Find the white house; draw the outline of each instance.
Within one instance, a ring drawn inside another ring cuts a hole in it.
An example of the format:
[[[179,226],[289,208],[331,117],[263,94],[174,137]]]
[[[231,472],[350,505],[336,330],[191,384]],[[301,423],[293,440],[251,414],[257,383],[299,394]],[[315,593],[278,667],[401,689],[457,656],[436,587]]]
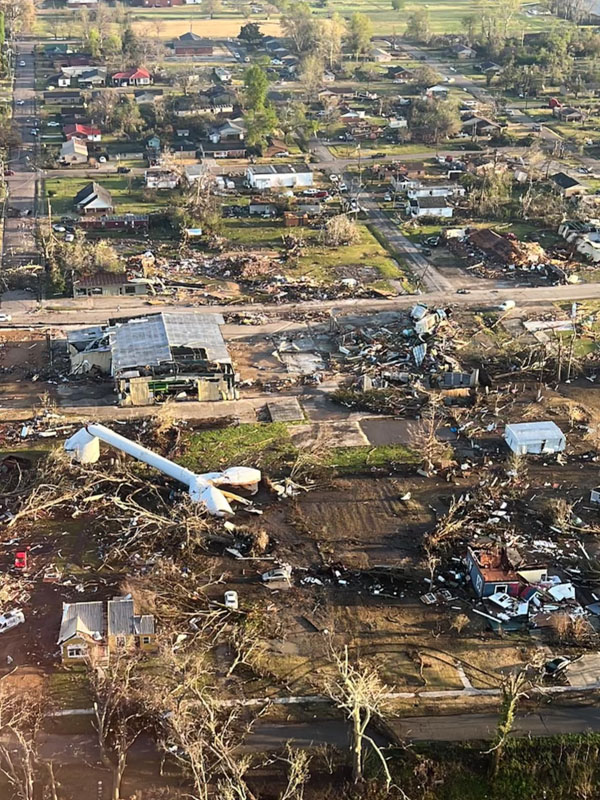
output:
[[[66,141],[61,146],[59,160],[63,163],[75,164],[80,163],[86,163],[88,160],[88,147],[86,141],[73,136],[73,137]]]
[[[520,455],[533,454],[550,454],[563,451],[566,445],[566,439],[560,428],[553,421],[534,422],[510,424],[506,426],[504,436],[505,440],[512,451]]]
[[[170,190],[176,188],[180,181],[179,175],[171,170],[160,167],[149,168],[145,173],[145,182],[146,188],[153,189],[168,189]]]
[[[457,184],[454,185],[425,186],[421,185],[414,187],[409,187],[407,193],[408,197],[412,199],[417,198],[433,197],[444,198],[454,196],[464,196],[466,190],[462,185]]]
[[[451,218],[453,215],[453,209],[448,203],[446,197],[434,197],[429,196],[410,199],[406,210],[414,217],[436,217]]]
[[[276,165],[251,165],[246,170],[246,182],[250,188],[261,190],[280,188],[309,187],[313,185],[313,173],[307,166],[300,164],[296,165],[278,164]]]

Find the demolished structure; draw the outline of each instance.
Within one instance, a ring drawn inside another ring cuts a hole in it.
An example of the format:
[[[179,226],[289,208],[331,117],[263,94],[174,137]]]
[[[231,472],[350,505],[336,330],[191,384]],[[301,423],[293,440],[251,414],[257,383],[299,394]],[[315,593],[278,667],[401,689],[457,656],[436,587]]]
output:
[[[237,400],[236,379],[231,360],[220,330],[223,320],[220,314],[192,314],[161,313],[132,319],[107,326],[96,326],[69,333],[68,345],[72,374],[98,373],[113,375],[120,406],[143,406],[163,401],[170,397],[202,401]]]
[[[217,516],[224,516],[234,514],[227,498],[248,505],[250,501],[216,487],[221,486],[243,487],[255,494],[262,476],[259,470],[247,467],[232,467],[222,472],[197,474],[99,424],[89,424],[65,441],[64,449],[74,455],[75,460],[83,464],[97,463],[100,454],[99,443],[103,441],[137,459],[151,466],[177,481],[187,485],[192,502],[201,502],[210,514]]]

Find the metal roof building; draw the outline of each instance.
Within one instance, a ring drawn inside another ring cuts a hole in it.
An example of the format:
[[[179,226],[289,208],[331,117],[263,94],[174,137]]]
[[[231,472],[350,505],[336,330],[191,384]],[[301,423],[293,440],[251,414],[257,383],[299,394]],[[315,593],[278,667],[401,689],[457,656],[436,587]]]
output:
[[[566,439],[560,428],[552,421],[534,422],[510,424],[506,426],[504,437],[511,450],[519,455],[534,454],[551,454],[564,450],[566,445]]]
[[[138,319],[134,319],[122,324],[117,324],[110,332],[110,342],[112,353],[112,369],[114,376],[127,369],[157,366],[177,361],[182,349],[187,350],[205,360],[222,364],[232,364],[220,328],[224,321],[220,314],[193,314],[161,313]]]

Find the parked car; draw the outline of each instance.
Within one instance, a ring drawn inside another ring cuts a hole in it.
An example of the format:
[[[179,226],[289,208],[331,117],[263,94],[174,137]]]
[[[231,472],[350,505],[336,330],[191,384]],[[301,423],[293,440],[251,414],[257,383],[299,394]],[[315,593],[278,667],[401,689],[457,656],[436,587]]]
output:
[[[120,174],[127,174],[131,172],[131,168],[123,166],[119,166],[117,169],[117,173]]]
[[[74,233],[68,232],[65,234],[64,240],[67,242],[73,242],[75,238],[75,237]]]
[[[340,182],[338,186],[339,191],[342,192],[347,192],[348,190],[348,188],[345,182]]]
[[[25,100],[24,99],[20,99],[16,101],[17,106],[18,105],[23,105],[25,104]]]
[[[52,229],[56,232],[62,233],[66,230],[64,226],[60,224],[56,223],[52,225]]]
[[[328,177],[330,177],[330,181],[333,183],[338,183],[340,179],[339,175],[333,173]]]
[[[390,192],[387,192],[384,196],[384,200],[385,202],[389,202],[392,201],[392,196]]]
[[[456,293],[458,294],[465,295],[470,293],[470,290],[466,288],[459,288]]]
[[[440,241],[440,237],[438,236],[430,236],[432,237],[427,237],[424,241],[425,244],[432,247],[436,247],[439,245]]]
[[[224,593],[224,603],[226,607],[234,610],[238,610],[238,595],[236,591],[230,590]]]
[[[15,174],[14,170],[10,169],[6,169],[5,171],[4,169],[4,176],[12,176]]]
[[[47,126],[50,127],[60,127],[60,123],[57,121],[52,120],[47,122]]]
[[[25,618],[23,612],[17,608],[0,616],[0,633],[5,632],[25,622]]]
[[[20,60],[19,62],[19,66],[24,67],[26,66],[26,61],[24,60]]]
[[[33,128],[29,131],[32,136],[37,136],[38,134],[38,130],[35,128]]]
[[[10,322],[12,319],[11,315],[9,314],[0,313],[0,322]]]
[[[261,578],[263,582],[285,581],[289,581],[292,571],[291,567],[288,565],[280,568],[276,568],[268,571],[262,574]]]
[[[23,572],[28,570],[28,558],[29,548],[23,550],[15,552],[14,565],[15,569]]]
[[[304,190],[303,189],[302,194],[305,196],[314,196],[318,194],[319,190],[315,188],[308,188]]]

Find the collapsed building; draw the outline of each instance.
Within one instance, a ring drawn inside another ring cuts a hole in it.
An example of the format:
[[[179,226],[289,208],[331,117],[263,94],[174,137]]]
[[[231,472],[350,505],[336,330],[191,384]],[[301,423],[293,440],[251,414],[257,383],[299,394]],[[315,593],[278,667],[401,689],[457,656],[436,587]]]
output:
[[[224,321],[221,315],[193,313],[158,313],[102,326],[95,326],[68,333],[67,342],[72,374],[87,374],[112,375],[120,406],[143,406],[161,402],[169,398],[212,401],[237,399],[236,378],[231,360],[220,329]]]

